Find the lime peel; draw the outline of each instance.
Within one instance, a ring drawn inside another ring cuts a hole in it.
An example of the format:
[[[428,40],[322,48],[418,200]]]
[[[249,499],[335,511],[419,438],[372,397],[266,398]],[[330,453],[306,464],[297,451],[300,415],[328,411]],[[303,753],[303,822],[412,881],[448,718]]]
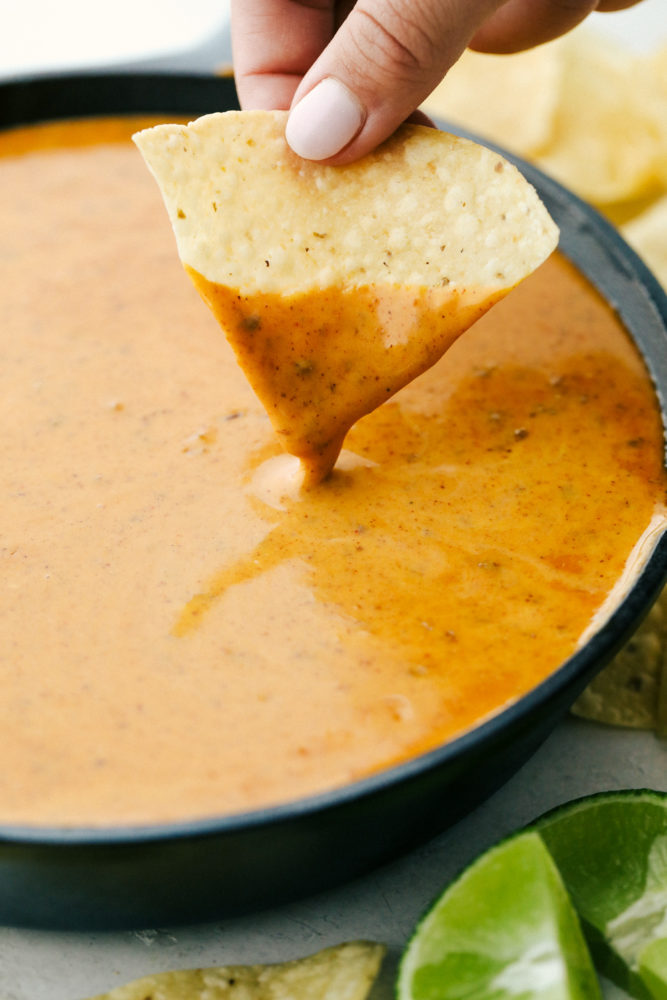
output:
[[[401,961],[397,986],[397,1000],[513,1000],[593,1000],[602,996],[577,917],[552,859],[539,835],[530,831],[512,836],[478,858],[449,886],[419,924]]]
[[[667,957],[663,967],[642,974],[644,956],[651,945],[667,937],[667,794],[648,790],[625,790],[588,796],[562,806],[539,819],[533,826],[543,838],[556,864],[577,910],[597,968],[607,978],[639,1000],[667,997],[667,987],[657,993],[655,984],[661,974],[667,974]]]

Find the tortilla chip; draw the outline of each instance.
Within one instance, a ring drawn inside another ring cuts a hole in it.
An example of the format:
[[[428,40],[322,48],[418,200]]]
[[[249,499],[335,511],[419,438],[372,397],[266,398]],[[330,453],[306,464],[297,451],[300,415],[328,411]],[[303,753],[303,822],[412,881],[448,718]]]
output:
[[[561,52],[563,63],[561,90],[550,142],[537,158],[538,165],[583,197],[599,206],[640,197],[660,189],[664,182],[665,130],[667,124],[667,106],[656,84],[656,71],[648,59],[589,31],[578,31],[565,39]]]
[[[188,126],[164,125],[138,133],[134,138],[160,187],[174,230],[181,260],[222,325],[240,363],[288,451],[304,461],[308,480],[316,483],[331,470],[350,426],[435,362],[467,327],[543,261],[556,245],[558,233],[536,193],[513,166],[485,147],[421,126],[405,126],[366,159],[340,168],[304,161],[290,150],[284,138],[286,111],[209,114]]]
[[[638,216],[622,227],[622,233],[627,240],[640,255],[661,283],[667,288],[667,195],[665,195]]]
[[[623,649],[592,682],[573,705],[572,713],[580,717],[617,726],[642,729],[657,729],[663,675],[667,667],[667,588],[655,604],[642,624]]]
[[[561,51],[562,45],[560,41],[511,55],[494,55],[467,50],[421,107],[426,113],[461,126],[524,157],[534,156],[544,148],[550,139],[559,98],[562,68]]]
[[[667,188],[667,43],[663,43],[650,57],[649,65],[656,91],[658,112],[661,116],[662,132],[661,172],[663,184]]]
[[[324,950],[305,958],[272,965],[234,966],[176,971],[147,976],[94,997],[89,1000],[365,1000],[378,973],[385,951],[384,945],[368,942],[351,942]]]
[[[183,262],[210,280],[242,290],[293,294],[331,285],[361,287],[376,283],[441,288],[444,280],[474,297],[519,281],[554,249],[557,231],[534,190],[512,165],[482,146],[423,126],[404,126],[376,151],[359,162],[340,168],[304,161],[291,152],[284,139],[286,112],[222,112],[205,116],[187,126],[161,125],[142,131],[133,137],[162,189]]]
[[[649,209],[658,200],[654,190],[651,194],[636,198],[610,203],[600,207],[603,214],[615,227],[622,231],[626,225]]]

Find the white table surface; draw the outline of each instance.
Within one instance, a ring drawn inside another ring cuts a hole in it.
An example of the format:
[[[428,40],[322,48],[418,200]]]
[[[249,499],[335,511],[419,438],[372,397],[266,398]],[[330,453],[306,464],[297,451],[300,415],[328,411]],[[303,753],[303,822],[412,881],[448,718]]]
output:
[[[549,808],[582,794],[627,787],[651,787],[667,791],[667,745],[648,733],[616,730],[567,717],[525,767],[488,801],[450,830],[402,859],[346,886],[278,909],[206,925],[108,933],[60,932],[0,928],[0,1000],[79,1000],[142,975],[175,968],[234,963],[278,961],[303,955],[346,939],[369,938],[386,942],[391,950],[375,994],[378,1000],[389,1000],[395,960],[419,915],[450,878],[480,851]],[[222,0],[118,0],[109,5],[83,0],[0,0],[0,79],[47,72],[126,67],[207,70],[229,61],[228,4]],[[594,25],[642,51],[667,38],[667,0],[646,0],[637,8],[611,15],[596,15]],[[608,997],[621,997],[620,992],[609,987]]]

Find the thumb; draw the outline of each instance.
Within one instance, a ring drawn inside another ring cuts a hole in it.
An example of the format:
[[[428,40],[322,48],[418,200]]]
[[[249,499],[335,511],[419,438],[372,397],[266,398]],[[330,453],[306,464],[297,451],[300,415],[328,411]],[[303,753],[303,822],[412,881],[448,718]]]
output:
[[[458,58],[478,28],[504,0],[358,0],[332,39],[302,80],[294,96],[286,130],[287,141],[296,153],[307,159],[340,164],[354,160],[368,152],[389,136],[424,100]]]

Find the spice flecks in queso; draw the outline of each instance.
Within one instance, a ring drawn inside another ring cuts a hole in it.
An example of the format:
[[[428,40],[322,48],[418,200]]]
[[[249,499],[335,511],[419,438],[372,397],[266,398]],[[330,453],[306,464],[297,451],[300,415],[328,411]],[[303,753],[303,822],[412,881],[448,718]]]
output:
[[[0,136],[3,264],[0,393],[3,440],[0,523],[3,770],[0,779],[0,821],[40,824],[116,824],[163,821],[238,811],[335,787],[448,740],[534,686],[571,653],[665,498],[661,425],[651,386],[638,355],[610,310],[563,259],[556,256],[474,326],[434,368],[351,428],[342,467],[325,483],[296,498],[273,429],[214,321],[181,271],[158,193],[129,142],[102,141],[108,128],[129,136],[137,122],[68,124],[48,149],[49,126]]]
[[[306,488],[320,482],[331,471],[350,426],[436,362],[461,333],[548,257],[557,244],[558,230],[530,184],[513,165],[480,144],[432,128],[405,124],[370,154],[341,168],[303,160],[288,147],[284,135],[288,112],[255,110],[213,113],[185,125],[163,125],[140,131],[133,137],[161,191],[175,235],[179,256],[228,336],[241,367],[263,403],[285,449],[301,459]]]
[[[344,289],[332,286],[288,296],[271,293],[244,294],[211,281],[187,267],[193,282],[222,326],[240,364],[267,411],[285,450],[301,460],[305,487],[320,483],[333,469],[348,430],[357,420],[392,397],[396,392],[438,360],[465,329],[486,312],[503,293],[478,289],[473,293],[395,285],[375,285]]]

